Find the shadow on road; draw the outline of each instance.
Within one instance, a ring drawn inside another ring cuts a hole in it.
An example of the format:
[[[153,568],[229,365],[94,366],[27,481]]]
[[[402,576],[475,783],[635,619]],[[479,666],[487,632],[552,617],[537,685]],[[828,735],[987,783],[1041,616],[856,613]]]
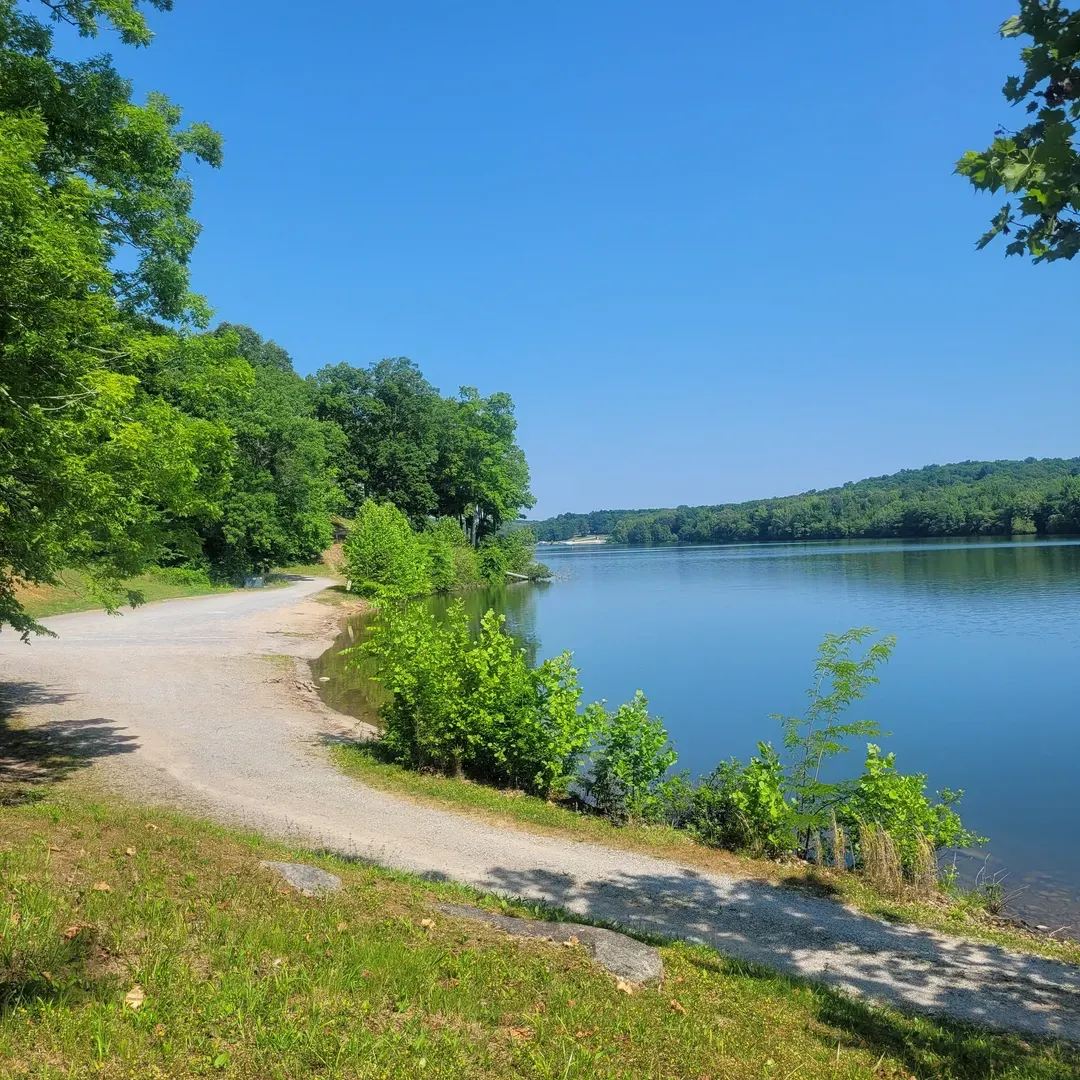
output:
[[[935,1014],[947,1013],[961,1021],[1080,1042],[1080,968],[986,944],[940,936],[917,927],[892,924],[858,914],[837,903],[750,880],[721,880],[676,868],[649,873],[620,872],[589,883],[555,871],[493,867],[480,885],[486,890],[561,907],[593,921],[621,927],[647,939],[679,939],[712,947],[726,956],[799,979],[819,980],[863,998]]]
[[[77,720],[52,721],[45,724],[22,726],[16,719],[22,709],[63,703],[70,696],[30,682],[0,682],[0,801],[21,800],[17,788],[56,782],[102,758],[133,752],[139,746],[136,737],[123,733],[114,721],[100,717]]]

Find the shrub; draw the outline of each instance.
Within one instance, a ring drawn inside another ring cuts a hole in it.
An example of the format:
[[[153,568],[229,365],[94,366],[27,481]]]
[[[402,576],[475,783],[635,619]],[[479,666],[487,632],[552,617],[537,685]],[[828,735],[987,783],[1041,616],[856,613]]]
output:
[[[477,552],[477,566],[481,578],[491,584],[499,584],[505,582],[508,567],[505,553],[494,538],[483,543]]]
[[[884,830],[890,837],[903,872],[911,879],[925,860],[924,847],[928,842],[935,851],[945,847],[963,847],[985,842],[964,827],[954,808],[964,794],[946,789],[939,793],[940,802],[934,802],[925,794],[927,778],[924,774],[901,774],[896,768],[894,754],[882,755],[880,748],[872,743],[867,745],[867,756],[863,773],[838,808],[838,815],[858,828],[861,846],[865,847],[866,825],[872,825]]]
[[[744,765],[736,759],[723,762],[694,789],[687,828],[707,844],[771,856],[776,856],[792,851],[795,845],[796,811],[786,797],[786,778],[778,753],[769,743],[758,743],[759,755]]]
[[[666,774],[677,758],[661,719],[649,717],[647,700],[639,689],[631,701],[623,704],[613,713],[607,711],[601,702],[590,705],[586,712],[591,715],[590,724],[597,733],[595,746],[591,755],[591,773],[582,783],[599,811],[616,822],[655,819],[662,813],[665,792],[662,786]]]
[[[156,579],[179,586],[210,586],[212,582],[208,571],[205,567],[187,566],[174,566],[172,567],[158,567],[151,570],[151,575]]]
[[[424,550],[418,537],[412,530],[405,515],[392,504],[368,500],[360,508],[343,548],[344,559],[353,590],[369,596],[406,597],[421,595],[429,591],[431,586]]]
[[[454,562],[454,549],[447,541],[429,532],[421,534],[420,540],[425,560],[431,590],[436,593],[449,593],[457,584]]]
[[[421,607],[384,606],[364,651],[377,657],[378,679],[390,695],[382,710],[384,746],[396,759],[413,768],[431,768],[545,796],[565,794],[576,774],[581,756],[594,739],[594,713],[579,714],[580,692],[576,673],[566,652],[530,670],[524,652],[505,631],[503,618],[490,611],[483,616],[479,635],[471,641],[464,606],[458,601],[442,623]]]

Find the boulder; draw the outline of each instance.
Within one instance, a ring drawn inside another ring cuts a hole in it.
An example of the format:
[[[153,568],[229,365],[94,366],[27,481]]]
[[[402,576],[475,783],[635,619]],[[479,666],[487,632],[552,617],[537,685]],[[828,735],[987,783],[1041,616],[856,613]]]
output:
[[[343,883],[339,877],[316,867],[304,864],[269,861],[263,861],[260,865],[281,877],[285,882],[306,896],[311,897],[324,895],[341,889]]]
[[[663,976],[663,962],[658,950],[622,933],[578,923],[534,920],[501,915],[467,905],[441,904],[435,908],[445,914],[486,923],[517,937],[538,939],[567,943],[574,939],[588,950],[595,962],[622,980],[638,984],[658,983]]]

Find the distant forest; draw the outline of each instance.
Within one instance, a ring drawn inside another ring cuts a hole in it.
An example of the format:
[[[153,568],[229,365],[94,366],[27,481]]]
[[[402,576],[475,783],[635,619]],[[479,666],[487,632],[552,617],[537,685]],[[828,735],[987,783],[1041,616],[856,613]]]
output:
[[[1023,461],[967,462],[931,466],[848,483],[840,487],[788,496],[737,503],[664,509],[602,510],[584,514],[568,513],[528,524],[538,540],[552,541],[593,534],[608,534],[615,543],[650,544],[681,542],[713,543],[870,538],[897,538],[1042,534],[1080,534],[1080,459],[1027,459]]]

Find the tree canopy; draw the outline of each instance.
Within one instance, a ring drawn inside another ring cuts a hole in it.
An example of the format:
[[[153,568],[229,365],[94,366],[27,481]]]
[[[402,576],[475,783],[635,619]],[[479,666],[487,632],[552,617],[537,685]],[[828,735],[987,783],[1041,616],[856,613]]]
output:
[[[463,387],[457,397],[442,397],[408,358],[383,359],[365,370],[342,363],[322,368],[312,379],[319,417],[337,424],[345,434],[346,450],[342,457],[341,480],[348,508],[354,512],[367,498],[392,502],[419,528],[428,516],[457,517],[475,544],[533,504],[525,458],[515,439],[516,423],[511,396],[499,392],[483,398],[475,388]]]
[[[1021,50],[1022,74],[1009,76],[1001,92],[1012,106],[1024,105],[1027,121],[1015,130],[1001,126],[985,151],[968,150],[957,164],[957,172],[968,178],[976,189],[996,194],[999,190],[1016,197],[1017,203],[1006,202],[993,218],[989,230],[977,241],[980,249],[999,236],[1009,237],[1005,254],[1029,254],[1035,262],[1072,259],[1080,248],[1080,151],[1077,144],[1077,122],[1080,117],[1080,11],[1071,11],[1058,0],[1019,0],[1020,11],[1005,21],[999,31],[1002,37],[1031,39]]]
[[[1031,459],[1023,461],[969,462],[904,471],[820,491],[740,503],[652,510],[603,510],[585,514],[568,514],[528,524],[538,540],[563,540],[581,534],[608,534],[615,543],[650,544],[681,541],[718,543],[768,541],[1080,533],[1080,459]]]
[[[296,374],[288,351],[249,326],[222,323],[211,332],[209,304],[190,290],[189,261],[200,231],[192,215],[191,163],[222,164],[222,138],[204,123],[183,125],[181,109],[156,92],[139,104],[107,54],[72,62],[54,53],[54,24],[67,23],[88,39],[109,27],[129,46],[150,45],[146,9],[170,10],[172,0],[0,0],[0,621],[25,634],[42,629],[23,613],[18,597],[21,583],[51,583],[66,567],[86,571],[99,601],[110,607],[133,597],[122,583],[152,565],[191,566],[225,578],[317,557],[332,539],[331,512],[357,508],[368,498],[397,505],[419,528],[428,516],[451,513],[478,541],[532,503],[524,457],[516,444],[512,402],[507,395],[443,397],[408,359],[384,360],[364,369],[338,363],[305,380]]]

